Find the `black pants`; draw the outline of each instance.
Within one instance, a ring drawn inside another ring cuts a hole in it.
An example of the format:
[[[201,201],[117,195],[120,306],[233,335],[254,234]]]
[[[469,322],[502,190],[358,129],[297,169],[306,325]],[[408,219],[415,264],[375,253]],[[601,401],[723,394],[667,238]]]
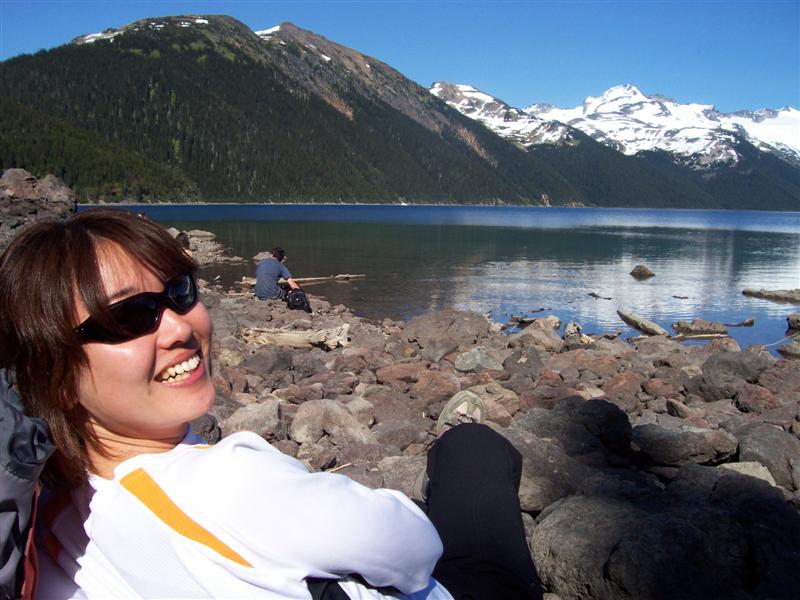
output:
[[[426,509],[443,542],[444,552],[432,575],[447,588],[456,600],[493,600],[542,599],[540,580],[530,556],[520,512],[518,496],[522,465],[521,455],[507,440],[487,426],[478,424],[461,424],[447,431],[438,439],[428,454],[427,471],[430,481]]]

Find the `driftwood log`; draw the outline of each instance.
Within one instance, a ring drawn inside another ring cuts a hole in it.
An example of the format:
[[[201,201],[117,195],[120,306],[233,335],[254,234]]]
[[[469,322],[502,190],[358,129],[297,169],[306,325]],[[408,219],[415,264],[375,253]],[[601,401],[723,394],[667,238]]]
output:
[[[648,335],[663,335],[669,337],[669,333],[664,329],[655,323],[651,322],[628,311],[618,308],[617,313],[621,320],[632,327]]]
[[[313,331],[305,331],[278,329],[254,328],[243,329],[240,336],[248,343],[258,345],[274,345],[301,348],[321,347],[332,349],[349,345],[349,324],[344,324],[338,327]]]
[[[367,278],[365,274],[338,274],[336,275],[315,277],[293,278],[295,282],[302,285],[306,285],[330,281],[344,281],[359,280]],[[254,277],[243,276],[240,283],[244,286],[254,287],[256,283],[256,278]]]
[[[742,293],[746,296],[770,300],[773,301],[800,304],[800,288],[796,289],[786,290],[744,289]]]

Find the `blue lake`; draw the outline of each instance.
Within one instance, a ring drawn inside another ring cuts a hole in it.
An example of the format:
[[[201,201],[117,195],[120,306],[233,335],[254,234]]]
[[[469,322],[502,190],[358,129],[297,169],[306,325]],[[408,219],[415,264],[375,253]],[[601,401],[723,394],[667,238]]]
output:
[[[297,277],[363,272],[366,280],[309,286],[307,291],[352,308],[357,314],[372,318],[406,319],[429,310],[448,307],[491,313],[493,319],[504,322],[512,315],[538,314],[538,310],[580,323],[587,334],[623,329],[626,336],[636,333],[622,323],[615,310],[623,306],[669,329],[676,320],[700,318],[733,324],[754,317],[756,326],[729,330],[742,346],[775,343],[786,335],[786,315],[800,307],[744,297],[744,288],[792,289],[800,287],[800,212],[714,211],[626,209],[577,209],[502,207],[337,205],[218,205],[151,205],[131,207],[170,227],[212,230],[233,253],[247,258],[277,245],[286,249],[289,269]],[[225,284],[254,273],[254,264],[205,268],[202,277],[217,277]],[[636,264],[646,264],[657,276],[645,281],[637,281],[628,274]],[[590,292],[613,299],[592,299]]]

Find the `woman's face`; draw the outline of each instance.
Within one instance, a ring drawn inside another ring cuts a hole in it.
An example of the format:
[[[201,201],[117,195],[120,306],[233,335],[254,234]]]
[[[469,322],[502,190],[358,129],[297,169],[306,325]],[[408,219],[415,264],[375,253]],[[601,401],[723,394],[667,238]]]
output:
[[[91,415],[94,428],[102,438],[102,429],[117,435],[146,440],[174,439],[183,435],[189,421],[206,413],[212,406],[215,396],[210,374],[211,321],[205,308],[199,301],[188,313],[181,315],[168,308],[164,309],[158,329],[152,333],[118,344],[92,342],[83,345],[89,361],[79,376],[79,401]],[[143,292],[161,292],[165,287],[157,277],[117,247],[100,247],[101,274],[107,295],[112,303]],[[88,318],[88,309],[79,302],[78,323]],[[170,370],[180,365],[177,370],[187,370],[188,377],[170,375]]]

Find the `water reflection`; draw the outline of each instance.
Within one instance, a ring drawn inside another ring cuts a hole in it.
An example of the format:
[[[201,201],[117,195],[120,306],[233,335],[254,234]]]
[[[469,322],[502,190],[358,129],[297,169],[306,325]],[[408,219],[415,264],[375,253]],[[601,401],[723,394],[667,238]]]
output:
[[[557,229],[482,225],[418,225],[358,222],[219,221],[213,222],[161,220],[176,227],[212,229],[237,254],[248,257],[279,244],[288,251],[288,265],[295,276],[316,276],[343,273],[365,273],[367,280],[316,285],[308,290],[353,308],[360,315],[380,319],[387,317],[405,319],[421,313],[449,306],[492,313],[499,320],[544,308],[565,320],[580,322],[586,331],[598,332],[625,328],[615,311],[624,306],[668,328],[677,319],[703,318],[733,323],[755,317],[757,328],[733,330],[741,344],[774,342],[784,336],[785,317],[793,307],[744,297],[740,292],[744,287],[800,288],[800,224],[793,233],[716,229],[693,229],[586,226]],[[205,276],[219,275],[226,283],[254,273],[254,265],[210,267]],[[640,262],[652,268],[657,277],[639,282],[627,273]],[[594,299],[588,295],[592,292],[613,300]]]

